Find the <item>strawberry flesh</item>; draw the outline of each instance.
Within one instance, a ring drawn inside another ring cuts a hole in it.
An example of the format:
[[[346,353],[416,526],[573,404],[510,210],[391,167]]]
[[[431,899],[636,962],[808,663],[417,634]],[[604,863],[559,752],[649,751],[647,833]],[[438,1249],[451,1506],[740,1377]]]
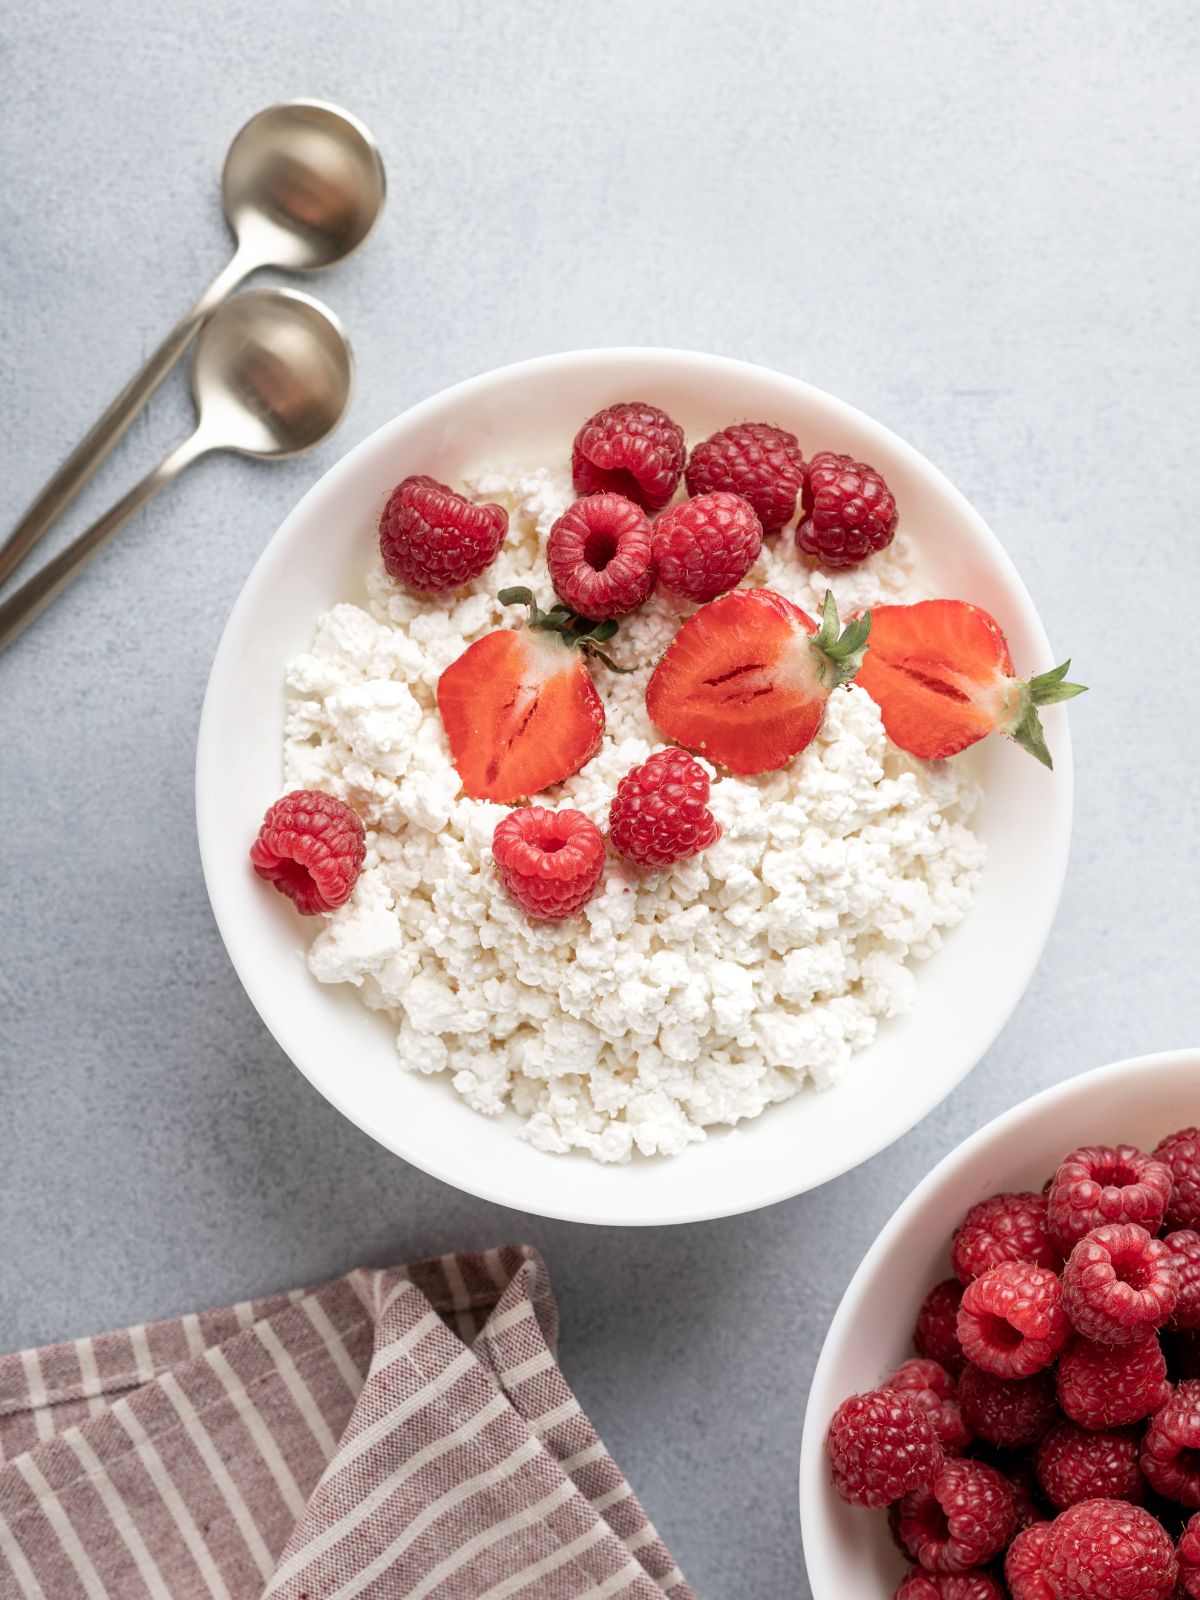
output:
[[[1021,698],[1007,641],[996,620],[980,608],[962,601],[932,600],[909,605],[882,605],[872,609],[870,648],[856,680],[878,703],[886,733],[897,746],[924,759],[948,758],[1009,723]]]
[[[654,723],[673,740],[736,773],[754,774],[782,767],[811,742],[821,727],[828,696],[840,676],[813,643],[819,624],[774,590],[736,590],[700,608],[679,628],[651,677],[647,692],[647,709]]]
[[[522,628],[492,632],[474,643],[440,676],[437,692],[438,705],[464,791],[469,797],[508,804],[536,794],[576,773],[599,750],[605,723],[603,707],[582,654],[553,634]]]

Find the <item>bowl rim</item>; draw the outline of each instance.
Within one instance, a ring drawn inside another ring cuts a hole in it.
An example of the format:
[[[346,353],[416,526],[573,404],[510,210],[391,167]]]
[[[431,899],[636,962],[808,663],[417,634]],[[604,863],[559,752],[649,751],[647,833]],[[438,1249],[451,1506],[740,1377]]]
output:
[[[816,1402],[825,1387],[825,1378],[857,1313],[859,1303],[878,1266],[904,1236],[912,1219],[944,1180],[988,1147],[991,1141],[1027,1121],[1052,1112],[1057,1103],[1093,1086],[1101,1091],[1110,1081],[1134,1073],[1163,1068],[1200,1066],[1200,1047],[1183,1047],[1123,1059],[1081,1072],[1035,1093],[996,1116],[947,1152],[897,1207],[869,1247],[845,1289],[825,1335],[811,1381],[805,1407],[799,1466],[799,1510],[803,1538],[806,1527],[824,1527],[822,1499],[828,1483],[824,1463],[824,1439],[829,1417],[818,1417]],[[806,1568],[811,1584],[810,1541],[804,1538]]]
[[[800,398],[824,408],[831,418],[878,433],[913,472],[931,483],[951,504],[1002,578],[1017,616],[1047,663],[1054,660],[1042,621],[1015,564],[985,520],[943,472],[892,429],[860,409],[789,373],[732,357],[664,346],[600,346],[545,354],[487,370],[439,390],[375,428],[321,474],[282,520],[251,568],[230,611],[213,657],[198,724],[195,781],[196,822],[202,870],[212,910],[229,959],[261,1020],[292,1063],[335,1108],[377,1142],[418,1169],[482,1200],[558,1220],[602,1226],[665,1226],[718,1219],[772,1206],[850,1171],[906,1135],[971,1073],[1007,1024],[1036,972],[1057,913],[1068,865],[1073,821],[1073,754],[1068,720],[1062,716],[1056,735],[1054,784],[1039,821],[1043,833],[1054,832],[1054,871],[1045,878],[1039,918],[1030,921],[1023,959],[1011,963],[1011,1002],[976,1039],[971,1062],[949,1088],[938,1085],[909,1097],[904,1115],[881,1143],[873,1133],[851,1159],[836,1156],[825,1169],[806,1169],[732,1200],[713,1197],[702,1204],[667,1205],[633,1214],[617,1205],[588,1206],[554,1203],[554,1184],[548,1184],[545,1204],[524,1195],[518,1200],[486,1175],[461,1171],[351,1106],[335,1085],[324,1082],[289,1040],[288,1019],[270,1004],[269,983],[259,980],[257,952],[230,913],[221,890],[218,866],[225,842],[212,817],[208,793],[219,767],[218,704],[228,700],[236,672],[234,642],[260,605],[269,567],[315,500],[355,477],[363,463],[388,440],[428,418],[492,387],[586,363],[615,370],[632,361],[662,360],[679,373],[728,374],[785,383]]]

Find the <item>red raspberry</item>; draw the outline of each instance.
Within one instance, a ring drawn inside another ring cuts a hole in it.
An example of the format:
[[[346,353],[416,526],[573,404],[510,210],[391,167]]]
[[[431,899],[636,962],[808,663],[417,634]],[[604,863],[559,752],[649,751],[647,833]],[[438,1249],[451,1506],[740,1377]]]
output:
[[[1126,1426],[1140,1421],[1165,1404],[1170,1395],[1166,1363],[1158,1340],[1151,1337],[1121,1348],[1096,1345],[1077,1337],[1066,1346],[1059,1359],[1056,1373],[1058,1401],[1066,1416],[1086,1429],[1104,1429]]]
[[[591,899],[603,871],[605,849],[601,832],[587,816],[576,810],[552,811],[539,805],[513,810],[495,826],[492,849],[498,872],[511,897],[534,919],[557,922],[573,916]]]
[[[1076,1242],[1094,1229],[1109,1223],[1137,1223],[1153,1234],[1159,1230],[1172,1189],[1171,1171],[1161,1162],[1130,1145],[1083,1147],[1066,1156],[1051,1182],[1048,1197],[1049,1233],[1065,1258]]]
[[[1089,1499],[1108,1498],[1140,1503],[1146,1493],[1146,1483],[1138,1463],[1138,1434],[1132,1427],[1114,1431],[1089,1431],[1066,1420],[1053,1428],[1037,1448],[1036,1470],[1039,1483],[1049,1500],[1060,1510]]]
[[[625,858],[644,867],[663,868],[705,850],[721,837],[721,827],[708,808],[710,782],[708,774],[689,753],[676,747],[658,752],[630,770],[620,781],[609,811],[610,835],[614,849]]]
[[[256,873],[292,900],[303,915],[330,912],[349,900],[360,873],[365,854],[364,827],[357,815],[341,800],[320,791],[294,790],[269,807],[249,854]]]
[[[955,1397],[956,1383],[952,1375],[937,1362],[926,1359],[910,1359],[902,1364],[882,1387],[907,1393],[926,1412],[947,1455],[961,1455],[971,1443],[973,1436],[963,1418]]]
[[[427,475],[406,477],[392,492],[379,521],[380,550],[387,573],[411,592],[420,594],[452,590],[476,578],[492,563],[505,539],[508,525],[507,512],[497,504],[474,504]]]
[[[965,1572],[990,1560],[1005,1548],[1016,1530],[1016,1515],[1011,1488],[1001,1474],[981,1461],[952,1459],[945,1461],[930,1490],[906,1494],[899,1508],[898,1528],[901,1539],[912,1556],[927,1570],[938,1572]]]
[[[1142,1443],[1141,1467],[1151,1486],[1163,1497],[1190,1508],[1200,1508],[1200,1381],[1190,1380],[1179,1384],[1167,1402],[1152,1418]]]
[[[1179,1273],[1179,1295],[1170,1324],[1173,1330],[1200,1330],[1200,1233],[1190,1229],[1182,1229],[1166,1235],[1163,1241]]]
[[[981,1439],[1002,1449],[1018,1449],[1036,1444],[1058,1417],[1052,1374],[1045,1370],[1028,1379],[1004,1380],[969,1364],[959,1380],[958,1400],[965,1421]]]
[[[894,1595],[894,1600],[1005,1600],[1004,1592],[998,1581],[986,1572],[934,1574],[915,1567],[901,1582]]]
[[[952,1244],[952,1266],[964,1286],[989,1269],[1005,1261],[1022,1261],[1058,1271],[1063,1259],[1049,1237],[1045,1195],[1022,1192],[995,1195],[973,1206],[954,1233]]]
[[[1090,1341],[1111,1345],[1137,1342],[1168,1322],[1179,1294],[1179,1274],[1167,1246],[1136,1224],[1111,1224],[1096,1228],[1074,1246],[1063,1272],[1063,1303],[1077,1331]]]
[[[1180,1536],[1178,1547],[1179,1579],[1183,1595],[1190,1600],[1200,1600],[1200,1513],[1191,1518]]]
[[[1169,1600],[1175,1585],[1177,1566],[1171,1540],[1157,1520],[1143,1509],[1119,1500],[1093,1499],[1065,1510],[1052,1524],[1044,1546],[1043,1567],[1054,1600]]]
[[[637,401],[613,405],[596,413],[581,427],[574,440],[572,454],[572,476],[576,494],[587,495],[612,491],[632,500],[648,512],[658,510],[671,500],[682,474],[686,451],[683,430],[660,409]]]
[[[747,501],[732,493],[716,492],[687,500],[662,512],[653,524],[652,549],[662,586],[673,595],[695,602],[707,602],[735,587],[753,567],[761,549],[763,533],[759,520]]]
[[[1018,1533],[1007,1550],[1004,1561],[1004,1576],[1013,1600],[1055,1600],[1043,1571],[1044,1550],[1052,1525],[1047,1522],[1039,1522]]]
[[[882,1508],[913,1491],[926,1489],[933,1483],[942,1461],[942,1451],[928,1418],[908,1396],[894,1391],[874,1390],[847,1398],[834,1414],[826,1441],[835,1491],[851,1504]]]
[[[1166,1166],[1171,1173],[1174,1187],[1165,1217],[1166,1222],[1172,1229],[1192,1229],[1200,1231],[1200,1127],[1188,1127],[1171,1134],[1162,1140],[1153,1153],[1153,1158]]]
[[[593,621],[609,620],[627,614],[642,604],[653,590],[657,576],[652,553],[650,524],[644,513],[629,500],[615,493],[602,493],[579,499],[551,526],[545,555],[556,594],[571,609]]]
[[[694,448],[685,473],[688,490],[693,496],[715,491],[728,491],[747,500],[758,517],[764,534],[774,534],[794,518],[807,471],[796,436],[766,423],[745,423],[728,426]]]
[[[957,1334],[957,1317],[962,1295],[962,1285],[954,1278],[943,1281],[930,1290],[921,1307],[913,1335],[914,1344],[921,1355],[938,1362],[955,1375],[961,1373],[966,1363]]]
[[[891,544],[898,520],[895,501],[882,476],[875,469],[848,456],[823,451],[811,459],[803,492],[804,517],[796,531],[797,547],[830,568],[855,566]]]
[[[958,1316],[958,1336],[967,1359],[998,1378],[1027,1378],[1052,1364],[1071,1332],[1062,1303],[1062,1287],[1057,1275],[1049,1269],[1016,1261],[1005,1261],[985,1272],[965,1289]]]

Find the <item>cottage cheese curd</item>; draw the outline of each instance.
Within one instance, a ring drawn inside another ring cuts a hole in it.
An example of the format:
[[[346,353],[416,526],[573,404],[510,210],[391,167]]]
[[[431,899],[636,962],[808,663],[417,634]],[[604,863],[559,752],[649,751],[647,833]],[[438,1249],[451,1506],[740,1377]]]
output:
[[[968,909],[985,854],[969,823],[978,791],[962,765],[913,761],[887,742],[874,701],[854,687],[833,693],[819,738],[785,770],[753,778],[713,775],[710,803],[724,836],[704,854],[654,874],[610,858],[599,890],[580,917],[558,925],[531,922],[497,880],[489,843],[505,808],[463,797],[435,704],[437,678],[471,641],[520,617],[493,598],[505,585],[526,584],[550,604],[543,548],[552,522],[573,497],[569,478],[544,471],[482,471],[468,480],[468,492],[509,506],[509,538],[484,577],[448,598],[417,599],[396,588],[379,564],[366,576],[367,604],[340,604],[320,619],[312,650],[289,664],[285,782],[332,792],[351,804],[367,824],[367,860],[350,902],[324,920],[307,959],[320,982],[356,984],[366,1005],[391,1017],[403,1066],[428,1074],[445,1073],[472,1108],[494,1116],[510,1106],[523,1118],[522,1136],[549,1153],[582,1149],[603,1162],[680,1152],[712,1127],[735,1124],[800,1091],[834,1085],[883,1019],[907,1010],[916,994],[912,963],[929,955]],[[611,651],[638,670],[625,677],[594,668],[608,723],[598,756],[540,802],[583,810],[603,829],[619,778],[664,743],[646,714],[644,695],[651,668],[689,607],[659,593],[622,624]],[[769,541],[747,584],[771,586],[817,616],[826,587],[833,588],[841,614],[913,596],[911,547],[902,532],[883,556],[845,574],[812,573],[787,533]]]

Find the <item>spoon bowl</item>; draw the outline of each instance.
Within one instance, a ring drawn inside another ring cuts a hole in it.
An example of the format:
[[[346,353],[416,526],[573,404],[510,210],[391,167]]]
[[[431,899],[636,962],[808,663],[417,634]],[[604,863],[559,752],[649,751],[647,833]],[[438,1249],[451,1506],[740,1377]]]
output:
[[[353,252],[370,236],[386,199],[384,171],[376,144],[363,124],[342,109],[319,101],[298,100],[275,105],[255,115],[239,130],[227,154],[222,181],[223,205],[239,246],[260,261],[291,270],[313,270],[330,265]]]
[[[292,456],[315,446],[338,426],[349,405],[353,389],[354,365],[348,339],[338,319],[316,300],[298,291],[274,288],[246,291],[220,306],[201,331],[194,354],[192,388],[199,419],[197,436],[204,450],[227,449],[267,459]]]

